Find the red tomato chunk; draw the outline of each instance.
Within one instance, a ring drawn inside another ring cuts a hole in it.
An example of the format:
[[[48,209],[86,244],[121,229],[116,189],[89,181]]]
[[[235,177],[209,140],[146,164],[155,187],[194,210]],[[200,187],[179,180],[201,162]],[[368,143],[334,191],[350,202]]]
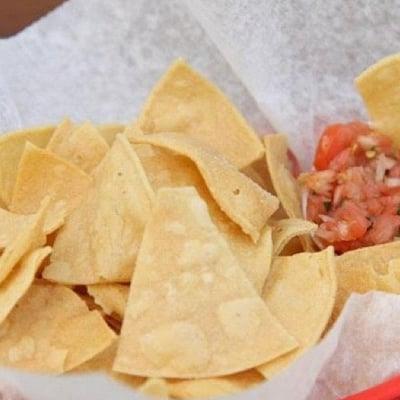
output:
[[[306,217],[320,226],[315,234],[315,241],[322,247],[333,245],[338,253],[361,247],[392,241],[399,231],[400,225],[400,169],[400,152],[393,147],[390,138],[371,130],[368,125],[360,122],[353,122],[346,124],[337,124],[326,127],[318,145],[314,162],[315,171],[299,175],[299,181],[308,194],[307,198]]]

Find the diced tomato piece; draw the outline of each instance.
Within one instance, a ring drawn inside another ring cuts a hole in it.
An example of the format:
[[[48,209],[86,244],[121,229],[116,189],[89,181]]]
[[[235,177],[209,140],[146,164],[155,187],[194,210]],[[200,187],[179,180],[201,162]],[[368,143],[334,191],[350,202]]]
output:
[[[396,163],[396,165],[389,170],[389,176],[392,177],[400,178],[400,163]]]
[[[308,219],[316,223],[320,223],[321,222],[320,215],[322,214],[326,214],[327,210],[330,205],[329,199],[323,198],[325,197],[318,195],[310,194],[308,195],[307,206],[307,219]]]
[[[327,127],[321,137],[318,145],[314,162],[314,165],[317,170],[327,169],[329,167],[329,163],[341,152],[351,145],[359,134],[367,133],[371,130],[367,125],[360,122],[353,122],[346,124],[335,124]]]
[[[387,214],[384,214],[377,216],[373,222],[371,227],[366,234],[364,238],[364,242],[368,245],[370,245],[386,243],[392,240],[397,233],[399,229],[400,225],[400,216]]]

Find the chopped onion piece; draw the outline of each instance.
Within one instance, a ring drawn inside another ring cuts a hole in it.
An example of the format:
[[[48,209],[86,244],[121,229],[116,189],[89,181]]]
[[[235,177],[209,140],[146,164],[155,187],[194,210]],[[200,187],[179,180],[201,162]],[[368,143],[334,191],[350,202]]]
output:
[[[400,178],[396,178],[386,177],[384,183],[389,187],[400,187]]]
[[[377,139],[371,136],[361,135],[357,138],[358,145],[359,144],[363,150],[369,150],[373,148],[373,147],[377,145]]]
[[[301,201],[303,218],[306,219],[307,219],[307,215],[308,197],[308,193],[309,193],[307,189],[303,189],[301,193]]]

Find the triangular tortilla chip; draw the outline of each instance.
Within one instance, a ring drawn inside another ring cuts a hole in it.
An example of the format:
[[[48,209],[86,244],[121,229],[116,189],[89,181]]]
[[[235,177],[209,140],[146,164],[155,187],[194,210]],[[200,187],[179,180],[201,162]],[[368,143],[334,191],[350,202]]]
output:
[[[0,325],[9,314],[20,299],[28,290],[34,281],[35,275],[44,259],[51,253],[51,247],[43,247],[35,250],[25,255],[19,263],[3,282],[0,285]]]
[[[159,189],[155,207],[145,230],[132,283],[114,370],[119,372],[143,376],[181,378],[193,378],[212,377],[234,373],[248,369],[286,353],[296,347],[297,343],[280,325],[257,294],[236,261],[227,244],[211,220],[205,203],[199,196],[194,188]]]
[[[94,298],[95,303],[99,305],[106,314],[111,315],[115,314],[121,319],[123,319],[124,313],[128,298],[129,292],[129,286],[120,284],[99,284],[95,285],[91,285],[87,286],[87,290],[89,294]]]
[[[51,259],[51,264],[44,270],[43,275],[46,279],[67,284],[94,284],[106,281],[113,282],[129,282],[131,277],[145,224],[151,212],[151,208],[154,195],[143,169],[137,156],[125,137],[119,134],[110,151],[99,165],[93,172],[93,184],[82,203],[67,219],[65,224],[58,234],[54,244]]]
[[[22,214],[16,214],[0,208],[0,249],[3,249],[9,245],[16,238],[18,234],[22,231],[36,218],[35,214],[24,215]],[[53,222],[50,220],[46,220],[43,229],[44,233],[47,235],[53,232],[57,227],[48,224]]]
[[[169,389],[168,384],[165,379],[155,378],[148,378],[145,383],[138,388],[138,391],[144,394],[153,398],[165,399],[169,399]]]
[[[400,293],[400,276],[397,272],[400,267],[396,262],[390,263],[400,257],[400,241],[396,241],[390,243],[363,248],[356,250],[347,252],[336,258],[336,272],[338,283],[338,292],[332,317],[332,322],[336,320],[344,306],[347,299],[353,293],[364,293],[375,290],[382,290],[395,293]]]
[[[336,281],[333,247],[317,253],[302,253],[287,257],[277,257],[274,261],[263,292],[263,298],[273,314],[282,324],[288,332],[296,338],[301,346],[297,349],[257,368],[265,377],[269,379],[288,365],[319,340],[330,318],[334,304],[337,286]]]
[[[261,158],[263,154],[263,148],[258,137],[233,105],[220,90],[200,75],[182,60],[177,60],[160,80],[151,93],[133,129],[146,134],[165,132],[177,132],[183,135],[193,137],[205,143],[222,154],[239,168],[245,167],[255,160]]]
[[[144,144],[135,144],[134,148],[145,170],[154,191],[166,187],[174,187],[191,186],[195,187],[200,196],[207,204],[211,218],[225,238],[238,261],[240,265],[255,288],[260,294],[269,271],[272,254],[272,246],[271,231],[268,227],[264,229],[258,242],[254,244],[250,237],[243,232],[238,225],[234,224],[222,211],[211,195],[205,183],[196,166],[191,160],[184,156],[174,153],[167,149],[161,147]]]
[[[46,226],[58,227],[63,223],[65,216],[78,206],[87,190],[91,182],[91,178],[81,170],[75,166],[48,151],[37,147],[28,142],[25,147],[25,149],[19,164],[17,177],[10,206],[10,211],[20,214],[30,214],[37,211],[42,200],[47,196],[51,197],[51,204],[46,223]]]
[[[83,301],[71,290],[65,287],[35,283],[14,309],[0,326],[0,365],[17,368],[34,372],[51,373],[59,373],[70,370],[88,360],[108,347],[115,339],[115,334],[106,324],[97,311],[89,311]]]
[[[79,126],[74,126],[69,119],[65,119],[56,129],[47,146],[47,149],[77,166],[89,174],[100,162],[108,151],[109,147],[107,143],[93,124],[87,122]]]
[[[301,198],[299,186],[289,169],[287,137],[282,134],[273,134],[264,136],[265,151],[269,175],[278,198],[280,201],[283,209],[289,218],[303,218],[301,204]],[[305,251],[311,251],[315,248],[309,235],[304,235],[299,238]]]
[[[236,168],[217,153],[205,147],[195,139],[174,133],[162,133],[158,134],[137,136],[131,139],[136,143],[145,143],[165,148],[187,157],[195,163],[210,192],[220,207],[231,220],[241,227],[243,231],[251,237],[254,242],[258,240],[262,230],[270,216],[279,208],[279,202],[277,198],[264,190],[246,176],[240,172]]]
[[[391,137],[398,146],[400,143],[400,53],[384,58],[370,67],[358,76],[355,81],[357,87],[362,97],[370,118],[373,122],[373,128]]]
[[[98,129],[100,134],[105,140],[108,144],[110,146],[112,145],[118,133],[122,133],[125,129],[125,126],[120,124],[102,124],[97,126]]]
[[[254,386],[263,382],[265,378],[255,370],[251,370],[225,377],[191,380],[172,380],[168,382],[169,393],[173,398],[185,400],[196,399],[204,399],[218,396],[222,396],[232,394],[249,389]]]
[[[54,131],[54,126],[41,127],[33,128],[16,132],[11,132],[1,136],[0,139],[0,198],[8,207],[11,201],[13,190],[17,176],[18,166],[27,141],[41,148],[46,146]]]
[[[306,220],[294,218],[287,219],[283,219],[272,223],[273,230],[272,231],[272,239],[273,243],[274,255],[279,255],[285,247],[292,239],[301,235],[310,234],[316,230],[318,226],[311,222]]]
[[[44,244],[46,238],[43,231],[43,225],[46,218],[49,207],[49,199],[46,198],[38,211],[29,222],[25,225],[4,250],[0,257],[0,284],[8,276],[22,258],[25,255],[29,252]]]

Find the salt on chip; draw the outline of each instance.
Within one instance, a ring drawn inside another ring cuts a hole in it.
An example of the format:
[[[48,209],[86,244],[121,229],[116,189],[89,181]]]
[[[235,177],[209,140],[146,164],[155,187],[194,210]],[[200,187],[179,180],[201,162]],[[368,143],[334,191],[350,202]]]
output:
[[[225,214],[256,242],[259,238],[262,230],[270,216],[279,208],[279,202],[277,198],[264,190],[238,170],[221,156],[203,145],[195,139],[174,133],[161,133],[159,134],[136,136],[130,140],[136,143],[150,144],[165,148],[187,157],[195,163],[210,192]]]
[[[17,176],[18,166],[25,147],[26,142],[28,141],[37,146],[42,148],[46,146],[54,131],[54,126],[43,126],[5,134],[0,137],[0,199],[7,207],[10,204],[15,183]]]
[[[17,176],[9,211],[20,214],[30,214],[37,211],[42,200],[47,196],[51,196],[51,204],[46,222],[46,226],[50,226],[54,229],[60,226],[63,222],[66,215],[79,205],[91,182],[91,178],[79,168],[48,151],[37,147],[30,143],[27,143],[19,164]]]
[[[240,227],[231,221],[222,211],[211,195],[205,183],[196,166],[191,160],[184,156],[174,153],[167,149],[161,147],[145,144],[134,144],[134,148],[145,170],[154,191],[164,187],[172,187],[191,186],[195,187],[201,197],[207,204],[212,220],[224,237],[245,273],[258,292],[260,293],[264,284],[269,271],[272,254],[272,245],[271,230],[268,226],[262,231],[260,239],[255,245],[250,237],[243,232]]]
[[[112,284],[104,283],[106,284],[88,285],[87,290],[89,294],[94,298],[95,303],[99,305],[106,314],[110,315],[115,314],[122,320],[124,315],[126,304],[128,299],[129,291],[129,286],[120,284]]]
[[[138,391],[150,397],[154,398],[169,399],[169,388],[168,384],[166,380],[161,378],[148,378],[145,383],[141,385],[138,389]]]
[[[49,200],[47,197],[43,202],[38,212],[34,216],[30,222],[25,225],[4,250],[0,257],[0,285],[17,265],[24,255],[40,246],[44,245],[46,238],[43,229],[44,224],[49,208]]]
[[[100,164],[93,172],[93,185],[89,190],[81,205],[68,217],[65,224],[59,232],[55,241],[50,265],[44,270],[43,275],[47,280],[68,284],[83,284],[87,285],[106,282],[129,282],[133,271],[145,224],[150,215],[154,194],[139,160],[132,147],[123,135],[118,135],[111,149]]]
[[[36,274],[42,262],[51,252],[51,247],[47,247],[39,248],[25,255],[18,264],[8,276],[0,285],[0,324],[3,322],[23,295],[28,291],[34,280]]]
[[[245,167],[263,156],[263,148],[259,138],[234,106],[221,91],[191,68],[185,61],[179,59],[173,64],[154,88],[146,102],[136,123],[130,130],[147,134],[163,132],[177,132],[181,135],[193,137],[205,143],[222,154],[239,168]]]
[[[282,134],[273,134],[264,136],[265,151],[268,168],[272,183],[278,198],[285,212],[289,218],[303,218],[301,204],[300,190],[298,185],[289,168],[287,137]],[[308,235],[303,235],[300,239],[302,243],[304,250],[309,251],[313,250],[313,245],[311,239]]]
[[[100,134],[98,130],[92,123],[87,122],[75,127],[69,119],[65,119],[56,129],[47,146],[47,149],[77,166],[87,173],[90,173],[100,162],[108,151],[109,147],[106,141]]]
[[[159,189],[153,213],[146,226],[138,258],[122,329],[114,370],[119,372],[142,376],[178,378],[195,378],[212,377],[239,372],[254,367],[288,352],[296,347],[297,343],[281,326],[270,312],[247,279],[220,233],[212,222],[205,203],[199,196],[194,188]]]
[[[400,293],[400,276],[396,273],[400,270],[400,266],[395,260],[400,258],[400,241],[395,241],[390,243],[363,248],[347,252],[340,256],[336,257],[336,272],[338,283],[338,292],[332,317],[332,322],[336,320],[344,306],[346,301],[352,293],[365,293],[375,290],[381,290],[396,293]]]
[[[72,290],[65,287],[34,283],[30,289],[0,326],[0,365],[17,368],[33,372],[50,373],[61,373],[72,369],[88,360],[104,350],[115,340],[115,334],[106,324],[97,311],[89,311],[83,301]]]
[[[400,142],[400,53],[384,58],[370,67],[359,75],[355,81],[358,90],[362,97],[370,118],[373,122],[373,129],[390,136],[398,146]]]
[[[273,229],[272,232],[272,239],[273,243],[274,255],[279,255],[288,243],[294,238],[303,235],[313,233],[317,229],[317,225],[309,221],[301,219],[293,218],[284,219],[277,221],[272,224]]]
[[[218,396],[231,395],[251,388],[265,381],[263,377],[255,370],[251,370],[232,375],[216,378],[209,378],[193,380],[173,380],[168,382],[169,394],[174,398],[185,400],[196,399],[204,399]]]
[[[257,368],[264,376],[268,379],[285,368],[319,340],[330,318],[334,304],[337,286],[335,272],[335,265],[333,248],[331,247],[317,253],[300,253],[292,256],[275,258],[263,292],[263,298],[267,306],[285,328],[299,343],[299,348]]]

